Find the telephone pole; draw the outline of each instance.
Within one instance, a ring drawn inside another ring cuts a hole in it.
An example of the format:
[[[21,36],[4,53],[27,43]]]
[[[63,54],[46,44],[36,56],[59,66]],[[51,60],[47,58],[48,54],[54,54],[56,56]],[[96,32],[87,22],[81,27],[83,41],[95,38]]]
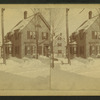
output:
[[[51,63],[50,64],[53,69],[54,67],[54,58],[53,45],[53,34],[54,26],[52,25],[51,14],[51,8],[50,10],[50,34],[51,38],[50,36],[51,46],[50,45],[51,49]]]
[[[38,59],[38,17],[37,19],[38,15],[36,13],[35,17],[35,21],[36,25],[35,23],[35,28],[36,40],[36,59]]]
[[[68,64],[71,64],[70,57],[70,47],[69,40],[69,36],[68,23],[68,13],[69,9],[67,7],[66,10],[66,30],[67,42],[67,47],[68,51],[67,49],[68,53]]]
[[[6,9],[2,8],[1,11],[1,24],[2,36],[2,41],[3,53],[3,63],[6,64],[6,60],[5,47],[4,34],[4,15],[3,17],[4,13],[4,10]]]

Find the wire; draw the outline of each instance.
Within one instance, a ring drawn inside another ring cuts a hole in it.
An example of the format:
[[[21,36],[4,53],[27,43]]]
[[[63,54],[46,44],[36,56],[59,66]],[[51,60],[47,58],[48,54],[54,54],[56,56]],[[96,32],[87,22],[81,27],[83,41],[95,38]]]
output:
[[[82,11],[79,12],[80,15],[85,9],[86,8],[84,8],[83,7]]]

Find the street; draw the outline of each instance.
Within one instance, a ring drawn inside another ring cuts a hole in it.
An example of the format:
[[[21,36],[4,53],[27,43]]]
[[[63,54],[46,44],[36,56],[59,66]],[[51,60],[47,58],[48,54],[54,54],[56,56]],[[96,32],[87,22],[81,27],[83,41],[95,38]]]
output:
[[[90,61],[78,58],[71,60],[72,64],[72,65],[67,64],[67,59],[59,58],[58,61],[55,61],[55,67],[52,69],[51,67],[51,74],[50,73],[50,59],[47,57],[40,56],[38,60],[34,59],[27,59],[29,60],[24,62],[24,60],[22,59],[14,58],[10,58],[7,62],[8,65],[0,65],[0,89],[4,89],[8,90],[10,89],[14,90],[18,89],[33,90],[40,90],[38,89],[49,90],[50,88],[50,83],[51,85],[51,89],[56,90],[94,90],[100,90],[100,78],[99,71],[100,73],[99,63],[98,64],[98,66],[94,66],[99,60],[99,59],[94,60],[96,61]],[[65,64],[62,64],[62,62],[61,64],[62,59]],[[97,75],[93,75],[96,73],[97,73]],[[93,66],[89,66],[90,65],[91,65]],[[51,79],[51,84],[50,82]],[[87,73],[88,71],[88,75]],[[50,74],[51,76],[50,78]],[[96,77],[97,76],[99,77]]]

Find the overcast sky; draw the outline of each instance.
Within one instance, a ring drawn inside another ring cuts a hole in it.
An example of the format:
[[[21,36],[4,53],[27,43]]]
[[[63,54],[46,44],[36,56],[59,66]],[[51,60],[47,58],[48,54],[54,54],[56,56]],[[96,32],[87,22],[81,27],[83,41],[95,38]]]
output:
[[[9,8],[5,9],[4,14],[4,34],[5,34],[11,30],[18,22],[24,18],[23,13],[25,12],[23,11],[28,11],[28,16],[32,15],[34,10],[34,8],[19,9],[15,8],[17,9],[7,9]],[[69,34],[70,34],[74,31],[75,31],[78,26],[84,21],[87,19],[88,19],[88,12],[91,11],[93,12],[93,16],[97,15],[98,13],[96,8],[92,9],[94,8],[90,9],[84,9],[83,11],[83,8],[79,9],[71,9],[73,8],[69,9],[68,16],[68,20]],[[57,8],[55,9],[50,10],[53,12],[51,14],[52,21],[54,24],[55,31],[56,35],[60,33],[63,33],[64,36],[66,36],[66,10],[64,8],[60,9]],[[41,9],[39,10],[48,22],[50,21],[50,11],[49,9]],[[1,23],[0,25],[0,42],[1,40]],[[0,24],[1,22],[1,11],[0,13]]]

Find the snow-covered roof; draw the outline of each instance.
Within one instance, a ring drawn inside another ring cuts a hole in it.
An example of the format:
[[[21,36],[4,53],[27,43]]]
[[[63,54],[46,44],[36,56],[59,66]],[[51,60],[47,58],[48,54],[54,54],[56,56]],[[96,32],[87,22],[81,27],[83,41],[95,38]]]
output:
[[[34,16],[37,15],[39,16],[49,29],[50,29],[50,25],[48,23],[45,19],[40,12],[37,13],[31,16],[26,19],[24,19],[20,21],[12,28],[10,32],[7,33],[13,34],[15,30],[21,31],[33,18],[34,20]]]
[[[83,30],[85,31],[91,26],[98,17],[99,16],[96,16],[92,17],[92,18],[85,21],[76,29],[75,33],[78,34],[80,30],[84,29]]]
[[[11,34],[15,31],[13,30],[18,30],[16,29],[21,30],[32,20],[33,16],[30,16],[32,17],[28,17],[27,19],[24,19],[20,21],[12,28],[11,33]]]

